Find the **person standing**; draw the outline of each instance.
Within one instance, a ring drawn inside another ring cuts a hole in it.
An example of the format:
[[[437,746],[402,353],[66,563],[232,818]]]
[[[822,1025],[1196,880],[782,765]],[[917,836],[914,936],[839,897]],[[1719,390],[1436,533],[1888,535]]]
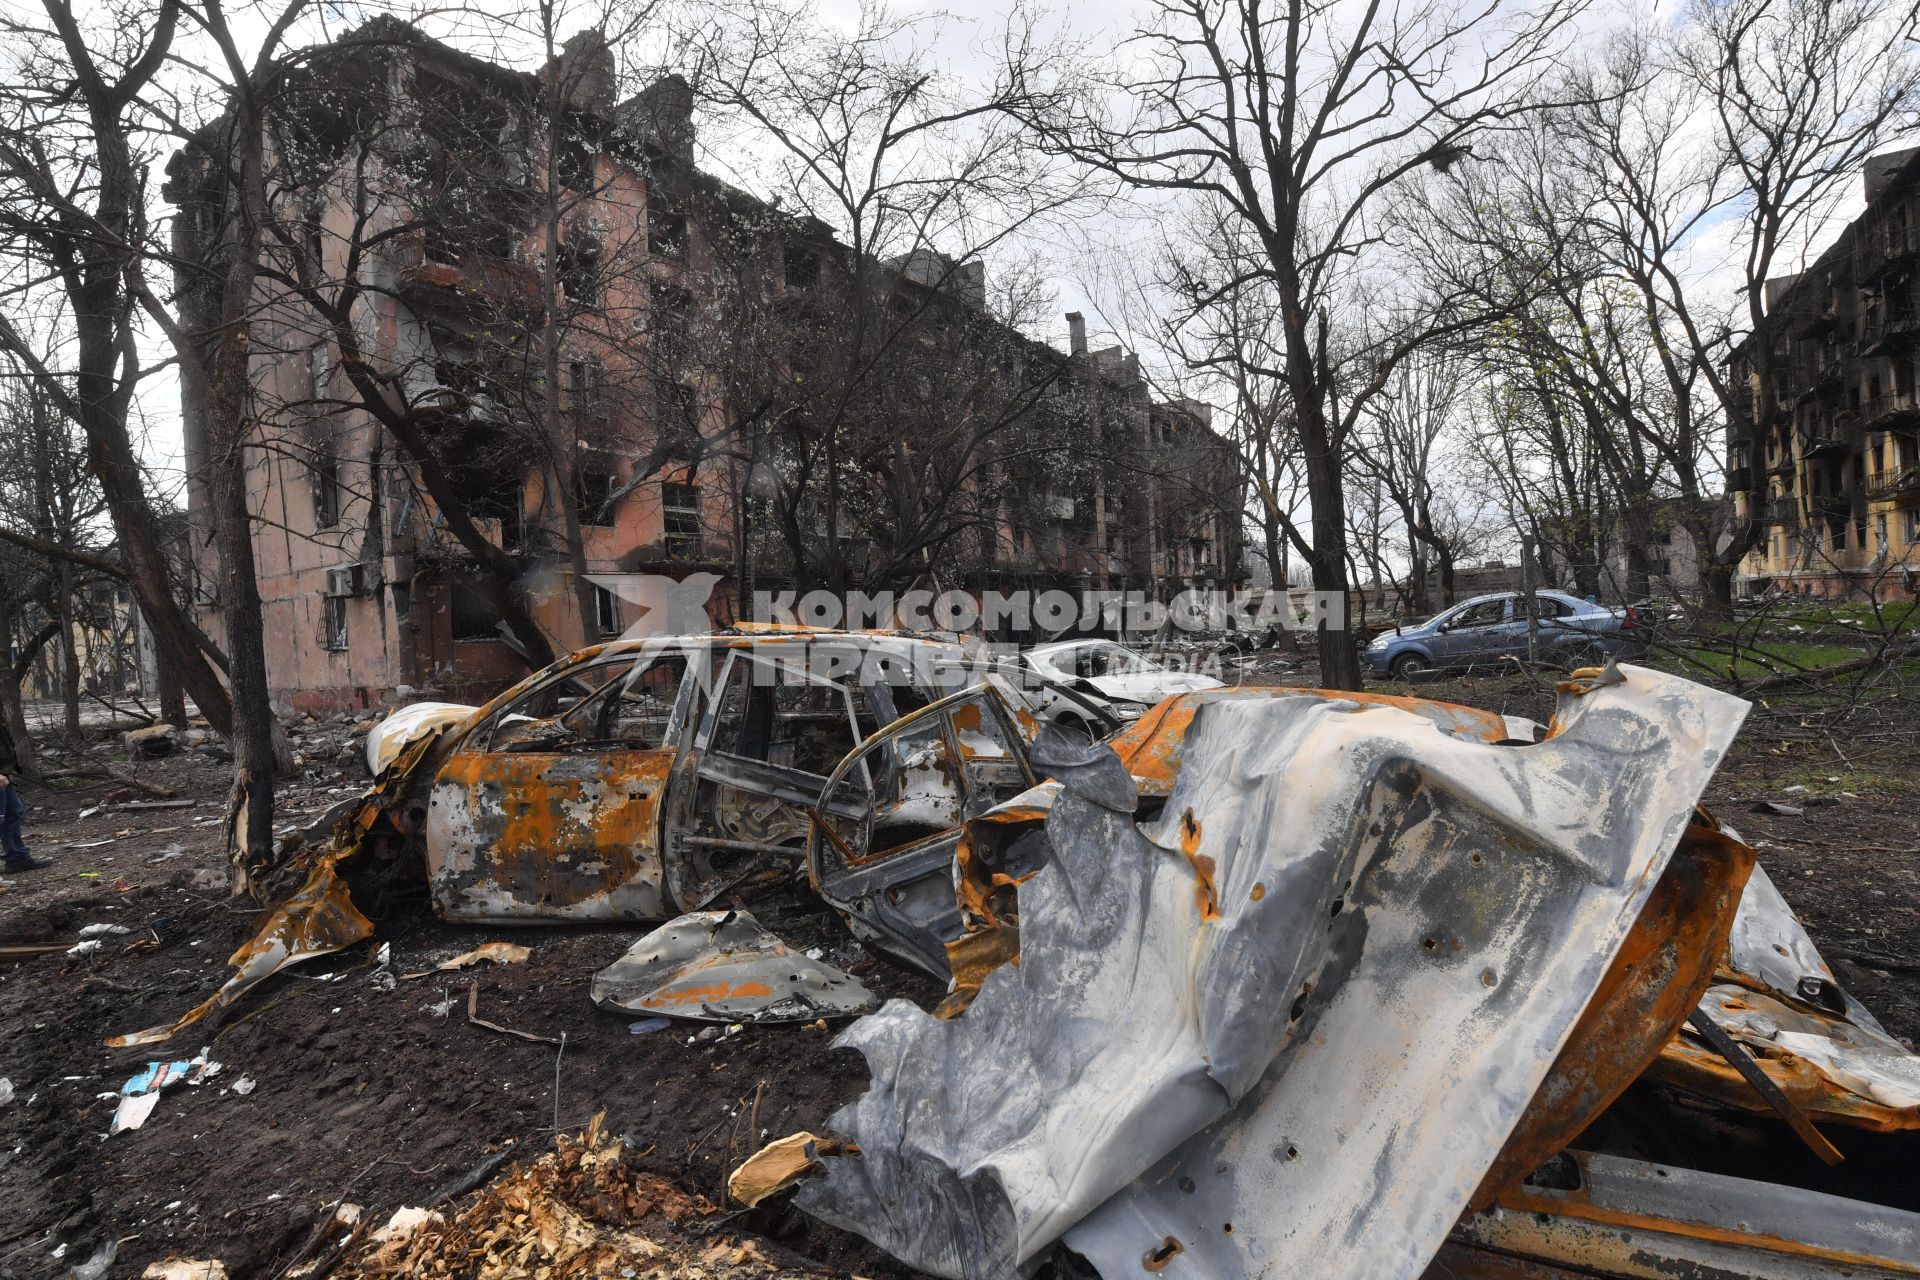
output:
[[[17,873],[48,867],[50,861],[33,856],[25,844],[23,829],[25,808],[7,775],[0,773],[0,849],[4,849],[4,872]]]

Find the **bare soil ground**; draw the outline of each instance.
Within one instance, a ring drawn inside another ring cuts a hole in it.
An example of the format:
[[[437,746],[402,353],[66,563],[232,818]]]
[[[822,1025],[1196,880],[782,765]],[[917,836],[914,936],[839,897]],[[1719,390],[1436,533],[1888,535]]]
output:
[[[56,866],[13,878],[0,895],[0,947],[75,941],[84,924],[124,924],[90,955],[0,959],[0,1072],[15,1090],[0,1117],[0,1277],[58,1276],[108,1238],[120,1243],[112,1274],[134,1276],[167,1254],[222,1260],[233,1277],[276,1276],[343,1199],[378,1221],[401,1205],[420,1205],[505,1148],[535,1154],[600,1110],[643,1166],[719,1203],[725,1173],[765,1138],[814,1128],[865,1084],[860,1059],[828,1051],[829,1032],[787,1025],[703,1039],[692,1025],[638,1035],[588,1002],[589,977],[638,937],[639,928],[483,930],[441,923],[418,895],[380,904],[376,943],[307,965],[256,990],[228,1017],[152,1050],[107,1051],[106,1037],[170,1020],[209,994],[226,975],[225,956],[255,928],[257,910],[225,895],[218,819],[228,768],[191,753],[128,767],[197,801],[195,808],[76,815],[109,793],[27,791],[30,839]],[[1920,723],[1906,707],[1906,744],[1890,747],[1868,730],[1830,743],[1778,707],[1756,715],[1706,802],[1760,848],[1762,859],[1849,987],[1900,1037],[1920,1030]],[[928,1002],[932,987],[861,954],[834,922],[799,896],[754,906],[763,923],[800,946],[823,945],[881,993]],[[879,1277],[907,1274],[864,1242],[775,1207],[737,1220],[795,1254],[842,1273]],[[223,1070],[205,1085],[171,1087],[143,1129],[107,1137],[115,1090],[150,1058],[189,1058],[204,1045]],[[389,943],[395,971],[415,973],[483,942],[505,938],[532,947],[527,963],[405,981],[389,992],[373,980],[373,949]],[[1551,690],[1523,677],[1426,684],[1413,692],[1546,719]],[[317,810],[359,785],[358,769],[331,754],[288,796],[288,808]],[[564,1052],[469,1024],[468,980],[476,981],[482,1018],[565,1041]],[[1801,805],[1801,818],[1752,813],[1761,799]],[[1292,684],[1311,681],[1311,665],[1261,679]]]

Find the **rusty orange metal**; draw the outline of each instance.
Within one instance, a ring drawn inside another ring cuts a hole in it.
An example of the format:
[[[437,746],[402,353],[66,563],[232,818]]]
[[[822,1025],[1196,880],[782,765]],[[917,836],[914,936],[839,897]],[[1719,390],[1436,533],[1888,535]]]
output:
[[[1890,1107],[1838,1086],[1808,1061],[1784,1049],[1759,1049],[1756,1061],[1769,1080],[1797,1107],[1815,1120],[1880,1133],[1920,1130],[1920,1119],[1911,1108]],[[1688,1094],[1743,1112],[1772,1116],[1773,1110],[1731,1064],[1707,1046],[1676,1035],[1647,1070],[1646,1077]],[[1731,975],[1716,974],[1716,980],[1727,980]]]
[[[1656,1059],[1679,1032],[1712,981],[1717,957],[1722,953],[1756,856],[1750,847],[1722,833],[1703,812],[1687,830],[1597,990],[1501,1152],[1488,1169],[1468,1208],[1477,1213],[1574,1140]]]

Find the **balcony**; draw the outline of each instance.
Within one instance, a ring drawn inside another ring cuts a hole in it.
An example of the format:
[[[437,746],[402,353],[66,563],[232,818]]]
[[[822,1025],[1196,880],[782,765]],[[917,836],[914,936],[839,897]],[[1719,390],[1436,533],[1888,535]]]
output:
[[[1814,424],[1801,433],[1800,450],[1802,457],[1809,458],[1847,449],[1851,442],[1849,428],[1858,421],[1854,414],[1837,415],[1834,421]]]
[[[1902,508],[1920,507],[1920,464],[1909,464],[1895,470],[1884,472],[1870,480],[1867,486],[1867,498],[1873,502],[1891,502]]]
[[[1920,316],[1905,312],[1888,313],[1876,310],[1867,317],[1862,326],[1862,354],[1866,356],[1890,354],[1910,349],[1920,341]]]
[[[1879,395],[1869,399],[1862,406],[1861,419],[1870,430],[1894,430],[1920,423],[1920,403],[1911,391]]]
[[[524,309],[539,307],[543,283],[539,271],[529,265],[476,252],[454,252],[442,246],[422,254],[419,260],[402,267],[397,280],[401,294],[425,300],[457,300],[470,305],[488,305]]]
[[[1757,517],[1763,524],[1793,526],[1799,524],[1799,511],[1797,501],[1790,496],[1771,499],[1761,506]]]
[[[1860,238],[1856,255],[1862,277],[1873,277],[1904,264],[1913,257],[1916,247],[1914,228],[1887,223],[1871,230]]]
[[[1832,521],[1843,521],[1850,515],[1852,505],[1850,495],[1838,492],[1824,492],[1811,495],[1809,500],[1813,515]]]

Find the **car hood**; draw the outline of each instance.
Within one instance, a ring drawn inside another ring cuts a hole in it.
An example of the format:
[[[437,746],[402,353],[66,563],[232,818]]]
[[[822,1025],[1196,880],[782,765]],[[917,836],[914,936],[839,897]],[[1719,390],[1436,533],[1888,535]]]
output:
[[[1174,695],[1223,687],[1223,683],[1216,679],[1194,673],[1161,671],[1131,675],[1091,677],[1087,680],[1105,697],[1152,705]]]

